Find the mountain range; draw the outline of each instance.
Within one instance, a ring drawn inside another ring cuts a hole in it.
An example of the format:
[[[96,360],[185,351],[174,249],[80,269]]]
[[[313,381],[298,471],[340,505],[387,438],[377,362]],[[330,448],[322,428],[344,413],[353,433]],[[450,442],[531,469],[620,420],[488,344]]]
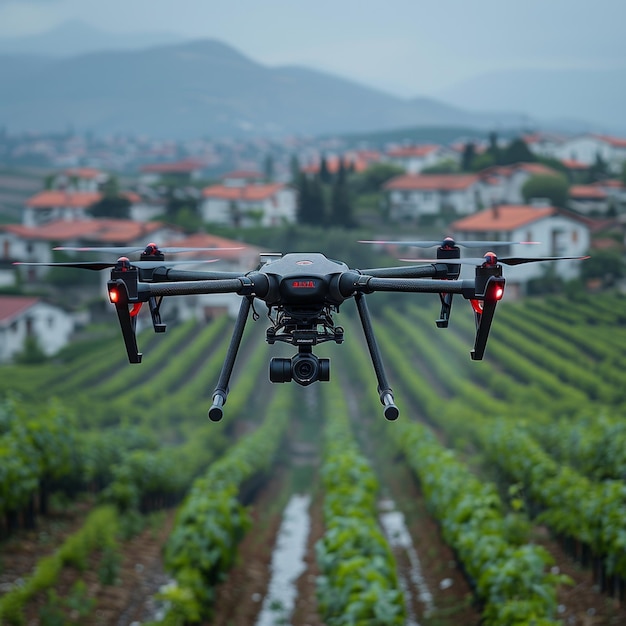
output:
[[[551,121],[532,116],[514,101],[495,111],[486,111],[470,98],[470,107],[462,96],[473,93],[470,84],[443,99],[427,98],[404,99],[342,77],[305,67],[293,66],[270,67],[257,62],[218,40],[181,41],[169,34],[116,38],[75,23],[38,37],[0,41],[0,82],[4,96],[0,100],[0,125],[10,130],[61,131],[69,127],[101,133],[124,132],[166,138],[248,136],[310,135],[380,131],[415,126],[451,126],[487,129],[542,127],[580,131],[593,129],[593,123],[572,120],[565,109]],[[489,94],[489,84],[481,88]]]

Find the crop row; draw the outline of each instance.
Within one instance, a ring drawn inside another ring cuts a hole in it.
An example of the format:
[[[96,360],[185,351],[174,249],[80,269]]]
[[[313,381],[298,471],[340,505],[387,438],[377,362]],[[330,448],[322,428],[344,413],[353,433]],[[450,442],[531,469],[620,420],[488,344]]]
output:
[[[552,562],[548,553],[542,547],[526,543],[526,535],[517,531],[525,525],[513,514],[507,514],[495,486],[474,476],[465,463],[461,462],[451,450],[441,445],[431,430],[404,415],[396,422],[387,426],[385,430],[418,478],[429,509],[440,522],[444,539],[453,548],[474,586],[475,592],[483,605],[483,618],[485,624],[556,624],[556,587],[564,581],[562,577],[553,575],[548,569]],[[404,392],[420,387],[428,389],[417,401],[431,406],[437,392],[414,376],[390,336],[383,332],[380,336],[382,349],[388,358],[398,365],[396,374],[402,370],[401,385]],[[349,348],[351,368],[364,380],[367,375],[363,354]],[[370,393],[370,404],[377,401],[376,395]]]
[[[464,403],[445,406],[438,411],[431,411],[429,416],[448,432],[465,433],[470,435],[479,446],[487,459],[502,469],[513,481],[521,483],[534,502],[541,506],[541,519],[558,533],[575,538],[589,546],[595,555],[604,558],[607,572],[623,576],[626,572],[626,551],[624,526],[626,485],[619,481],[596,483],[582,476],[566,465],[561,465],[553,460],[518,422],[504,416],[500,419],[487,417],[472,404],[472,399],[470,395],[464,397]],[[423,335],[419,344],[422,348],[426,339]],[[402,363],[404,355],[397,355],[398,362]],[[424,406],[432,406],[432,401]]]
[[[176,581],[163,592],[163,598],[170,604],[165,623],[195,623],[210,617],[215,587],[235,561],[238,544],[251,524],[251,519],[239,496],[249,482],[268,472],[281,445],[287,429],[291,408],[288,393],[274,394],[273,400],[267,407],[265,420],[256,430],[236,443],[218,460],[211,465],[205,475],[196,480],[177,514],[175,525],[165,547],[166,567]]]
[[[324,411],[326,418],[323,436],[324,446],[321,474],[324,491],[324,511],[325,533],[316,545],[316,555],[321,574],[317,580],[318,610],[327,626],[340,626],[362,623],[390,626],[404,624],[406,619],[404,598],[399,586],[394,558],[377,521],[377,497],[379,485],[371,466],[359,450],[350,429],[347,404],[340,388],[334,384],[324,389]]]
[[[116,544],[116,536],[118,525],[118,513],[113,507],[104,506],[95,509],[91,512],[80,529],[69,537],[65,541],[51,556],[45,557],[38,562],[33,574],[0,598],[0,625],[22,626],[27,622],[24,611],[26,603],[39,593],[52,588],[57,583],[62,569],[66,566],[72,566],[82,571],[87,567],[87,559],[93,551],[113,548]]]

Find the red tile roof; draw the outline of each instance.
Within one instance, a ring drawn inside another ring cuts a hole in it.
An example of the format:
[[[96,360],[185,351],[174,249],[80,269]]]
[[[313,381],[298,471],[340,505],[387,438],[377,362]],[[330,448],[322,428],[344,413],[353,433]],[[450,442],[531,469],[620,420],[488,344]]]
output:
[[[48,190],[37,193],[26,201],[26,206],[33,208],[46,208],[59,207],[86,208],[97,202],[102,198],[102,194],[95,192],[83,192],[79,191],[73,192],[69,192],[62,190]]]
[[[139,171],[146,173],[156,173],[160,174],[177,173],[190,173],[201,169],[206,165],[202,161],[195,159],[186,159],[174,162],[148,164],[141,167]]]
[[[569,194],[570,198],[578,200],[603,200],[607,198],[607,193],[597,186],[587,185],[574,185],[569,188]]]
[[[232,240],[207,233],[196,233],[186,237],[168,242],[163,246],[201,248],[224,248],[224,250],[209,251],[193,254],[197,258],[205,258],[207,257],[225,259],[235,259],[247,254],[258,255],[262,249],[239,241]],[[242,248],[229,250],[226,248]],[[181,255],[183,261],[186,255]]]
[[[66,169],[63,173],[67,176],[85,179],[94,179],[104,175],[104,172],[95,168],[90,168],[84,167],[82,168],[72,168]]]
[[[607,143],[612,146],[618,148],[626,148],[626,139],[605,135],[591,135],[596,138]]]
[[[527,205],[503,205],[487,209],[456,221],[451,226],[452,230],[465,232],[478,231],[497,231],[508,232],[555,214],[556,209],[552,207],[535,207]]]
[[[40,301],[39,298],[32,297],[10,296],[0,296],[0,322],[8,322]]]
[[[580,162],[574,159],[562,159],[561,162],[565,167],[572,170],[574,169],[578,170],[582,170],[589,169],[590,165]]]
[[[273,196],[280,190],[286,186],[281,183],[275,183],[271,184],[258,184],[241,187],[233,187],[222,185],[215,185],[204,188],[202,194],[204,198],[215,198],[227,200],[251,201],[257,201],[264,200]]]
[[[31,239],[49,241],[65,241],[79,238],[106,243],[111,242],[116,243],[133,242],[142,237],[147,237],[164,226],[163,222],[138,222],[130,220],[99,219],[71,221],[60,220],[37,227],[31,227],[15,224],[3,225],[0,230],[12,233],[24,239]]]
[[[450,191],[466,189],[476,183],[480,180],[477,175],[469,174],[407,174],[393,178],[384,185],[384,189],[389,190],[443,190]]]
[[[250,179],[255,180],[263,180],[263,175],[259,171],[253,170],[235,170],[225,174],[220,177],[222,180],[227,179],[241,179],[246,180]]]
[[[409,158],[413,157],[420,158],[425,156],[439,149],[441,146],[429,144],[430,145],[407,146],[394,148],[387,151],[387,156],[394,158]]]

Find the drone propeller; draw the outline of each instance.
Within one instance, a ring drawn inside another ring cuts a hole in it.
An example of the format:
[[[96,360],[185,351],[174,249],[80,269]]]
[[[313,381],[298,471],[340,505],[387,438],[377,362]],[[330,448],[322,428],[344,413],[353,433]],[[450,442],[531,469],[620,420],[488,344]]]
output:
[[[443,263],[456,265],[461,264],[479,266],[494,266],[499,263],[511,266],[514,266],[527,263],[549,261],[566,260],[584,260],[589,258],[589,256],[566,257],[537,257],[533,258],[523,257],[514,257],[498,258],[496,254],[492,252],[488,252],[482,257],[476,258],[442,259],[414,259],[404,258],[399,260],[414,263]]]
[[[530,241],[457,241],[451,237],[447,237],[442,240],[406,241],[370,240],[362,240],[358,243],[381,244],[402,245],[414,247],[426,248],[438,246],[444,249],[448,249],[460,246],[467,248],[478,248],[504,246],[520,244],[521,245],[537,244],[540,242]]]
[[[54,262],[50,263],[36,262],[13,262],[14,265],[57,267],[64,267],[97,271],[119,267],[135,267],[141,269],[154,269],[160,267],[173,267],[178,265],[189,264],[212,263],[219,259],[201,260],[195,260],[166,262],[157,260],[153,261],[129,261],[126,257],[122,257],[115,262],[103,262],[99,261],[89,262]]]
[[[159,248],[155,243],[150,243],[145,247],[95,247],[55,247],[54,250],[63,251],[88,252],[98,252],[125,255],[136,253],[141,253],[145,255],[153,255],[162,254],[211,251],[224,250],[238,250],[243,248],[241,247],[168,247]]]

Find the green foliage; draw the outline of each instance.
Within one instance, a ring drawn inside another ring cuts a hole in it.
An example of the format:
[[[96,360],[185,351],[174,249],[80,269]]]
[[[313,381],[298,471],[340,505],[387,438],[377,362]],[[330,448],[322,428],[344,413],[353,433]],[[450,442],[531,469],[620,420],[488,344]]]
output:
[[[530,177],[523,185],[521,191],[525,202],[529,203],[536,198],[547,198],[554,207],[565,208],[567,204],[569,185],[566,176],[559,174],[538,174]]]
[[[45,362],[48,358],[46,354],[41,347],[37,338],[35,335],[29,335],[25,338],[22,351],[17,353],[14,357],[15,363],[27,365],[40,364]]]
[[[395,177],[406,173],[403,167],[394,164],[381,162],[379,163],[374,163],[361,173],[355,174],[350,177],[350,185],[354,192],[359,194],[366,193],[374,193],[380,191],[384,183]]]

